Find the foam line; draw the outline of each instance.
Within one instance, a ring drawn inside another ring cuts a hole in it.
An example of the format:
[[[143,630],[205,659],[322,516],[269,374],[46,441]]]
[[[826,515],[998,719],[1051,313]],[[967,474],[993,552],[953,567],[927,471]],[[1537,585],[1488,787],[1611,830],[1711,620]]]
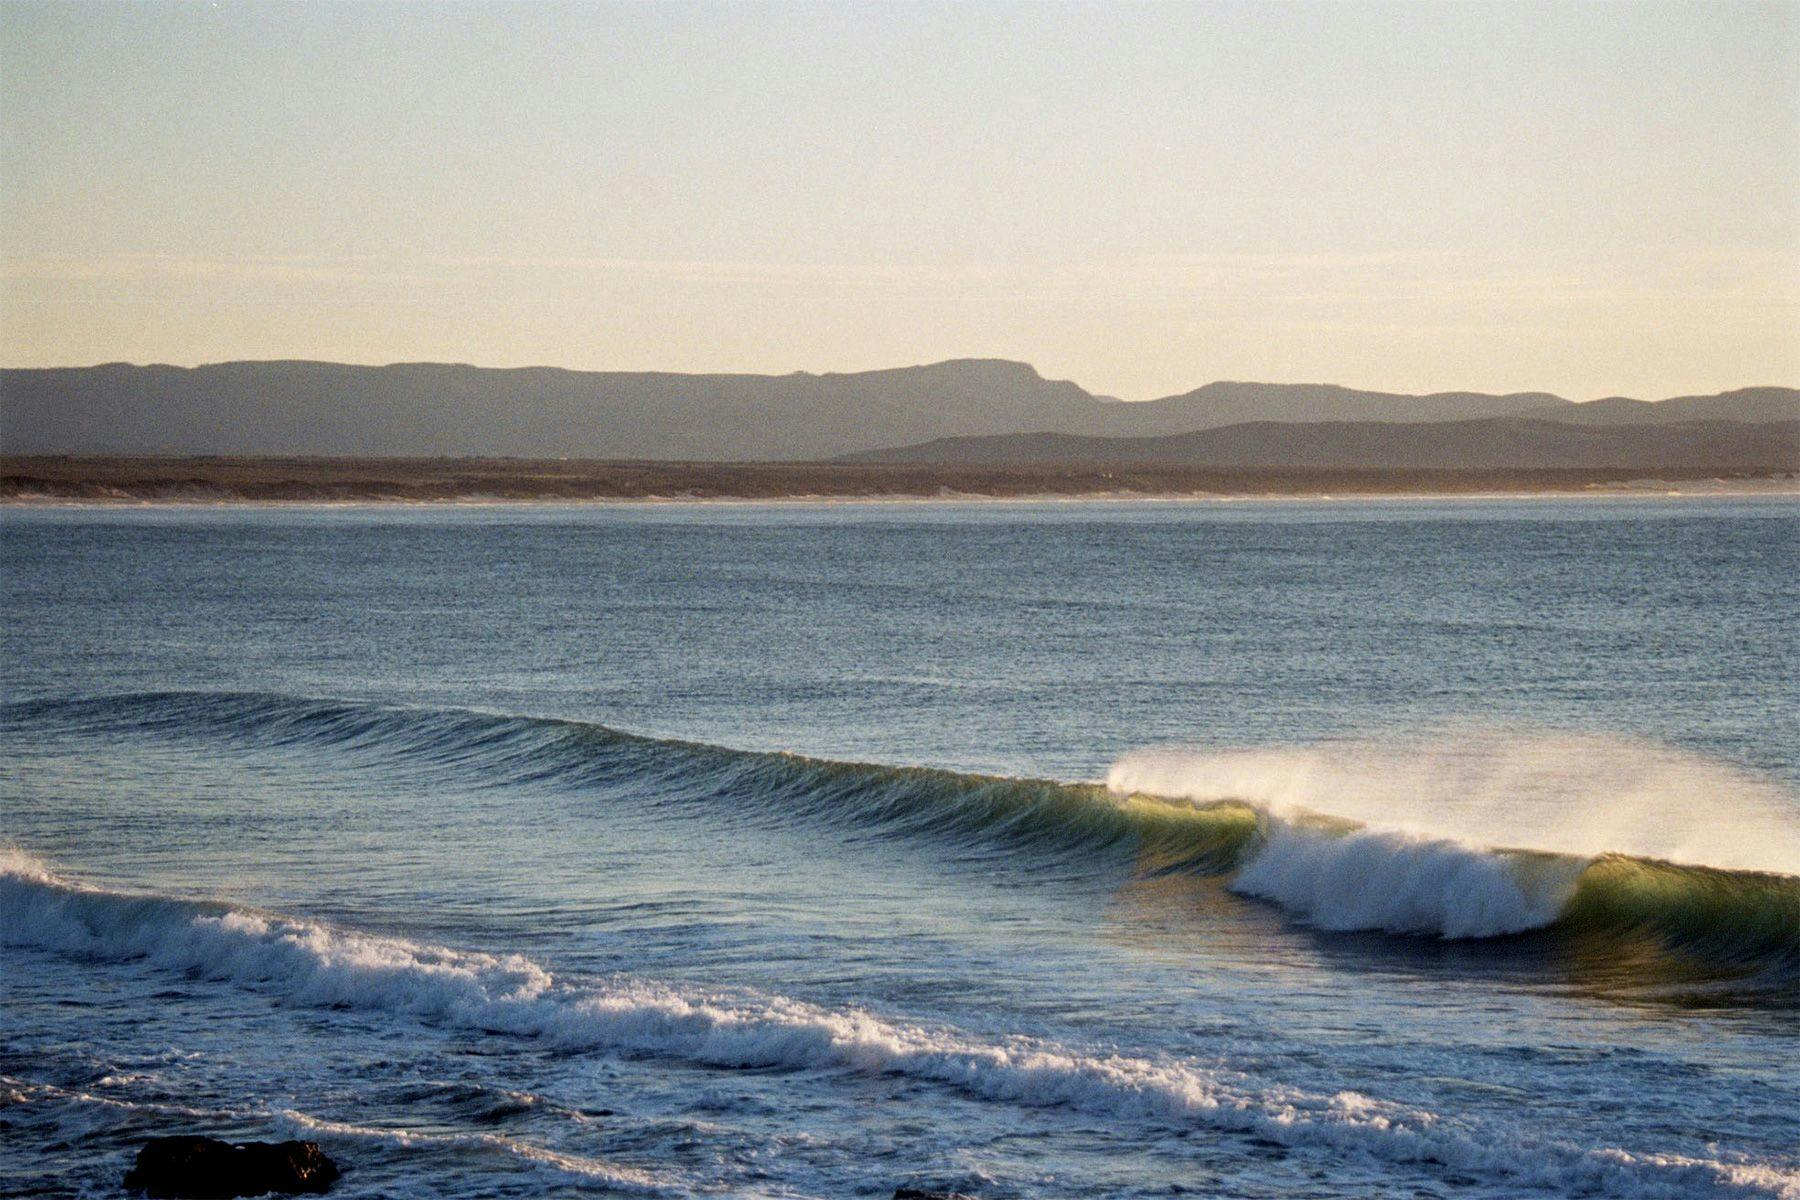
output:
[[[297,1004],[347,1005],[470,1030],[542,1039],[567,1050],[668,1057],[723,1068],[758,1067],[902,1074],[998,1103],[1074,1108],[1104,1118],[1254,1135],[1314,1153],[1364,1155],[1480,1173],[1513,1187],[1634,1197],[1771,1196],[1800,1200],[1800,1177],[1767,1167],[1521,1139],[1509,1132],[1476,1130],[1425,1111],[1348,1092],[1325,1094],[1259,1084],[1243,1076],[1186,1063],[1080,1051],[1029,1038],[980,1039],[958,1031],[894,1022],[860,1010],[827,1010],[784,997],[683,991],[632,978],[580,985],[562,982],[523,956],[473,953],[341,930],[323,924],[226,906],[97,890],[64,882],[41,863],[14,852],[0,857],[0,942],[106,961],[135,960],[259,990]]]
[[[298,1135],[374,1142],[402,1148],[425,1147],[478,1150],[506,1154],[534,1168],[546,1170],[579,1183],[599,1184],[611,1189],[645,1195],[689,1195],[692,1189],[675,1179],[657,1173],[607,1162],[593,1157],[563,1153],[495,1133],[441,1134],[330,1121],[293,1110],[282,1110],[275,1115],[279,1124]]]

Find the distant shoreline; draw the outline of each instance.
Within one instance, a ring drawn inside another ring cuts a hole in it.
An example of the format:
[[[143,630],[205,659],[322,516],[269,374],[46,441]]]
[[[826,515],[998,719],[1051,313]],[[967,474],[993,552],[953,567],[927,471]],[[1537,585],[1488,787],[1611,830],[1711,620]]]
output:
[[[1643,468],[1499,470],[1202,469],[1182,466],[1015,464],[714,463],[574,460],[75,457],[0,457],[0,505],[144,505],[375,504],[430,505],[632,503],[907,502],[1160,500],[1488,498],[1691,495],[1800,495],[1800,471],[1698,470],[1646,472]]]

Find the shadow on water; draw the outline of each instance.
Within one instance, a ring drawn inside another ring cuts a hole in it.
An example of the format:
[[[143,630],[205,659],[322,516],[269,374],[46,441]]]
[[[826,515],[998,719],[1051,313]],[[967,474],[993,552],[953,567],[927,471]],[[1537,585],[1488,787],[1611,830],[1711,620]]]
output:
[[[1210,961],[1254,962],[1274,972],[1304,973],[1346,981],[1371,977],[1395,978],[1423,986],[1445,982],[1561,995],[1668,1016],[1689,1012],[1752,1023],[1765,1032],[1800,1036],[1800,972],[1785,952],[1734,962],[1705,959],[1663,932],[1606,919],[1578,904],[1546,928],[1496,937],[1450,938],[1433,934],[1329,930],[1310,925],[1273,903],[1232,892],[1229,877],[1159,869],[1151,857],[1144,857],[1111,896],[1104,912],[1109,940],[1145,954],[1202,968]],[[1800,931],[1778,912],[1771,938],[1793,944]]]

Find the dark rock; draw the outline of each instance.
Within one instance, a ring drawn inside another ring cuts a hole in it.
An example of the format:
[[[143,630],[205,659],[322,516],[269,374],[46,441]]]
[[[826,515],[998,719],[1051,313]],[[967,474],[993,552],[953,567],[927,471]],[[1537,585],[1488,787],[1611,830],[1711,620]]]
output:
[[[341,1172],[315,1143],[298,1141],[233,1144],[207,1137],[171,1137],[152,1139],[141,1148],[134,1167],[125,1177],[124,1186],[153,1198],[181,1198],[185,1200],[224,1200],[273,1192],[286,1194],[325,1193]]]

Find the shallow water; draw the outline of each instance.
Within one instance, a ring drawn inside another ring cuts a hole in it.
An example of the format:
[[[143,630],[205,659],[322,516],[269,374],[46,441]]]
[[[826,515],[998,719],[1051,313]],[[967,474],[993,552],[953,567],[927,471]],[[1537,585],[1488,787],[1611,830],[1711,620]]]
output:
[[[0,864],[0,1178],[8,1189],[110,1194],[136,1142],[164,1131],[317,1138],[347,1169],[339,1195],[488,1196],[603,1192],[884,1197],[903,1184],[993,1196],[1800,1195],[1800,732],[1796,505],[1792,499],[1329,503],[8,510],[0,515],[0,836],[15,847]]]

